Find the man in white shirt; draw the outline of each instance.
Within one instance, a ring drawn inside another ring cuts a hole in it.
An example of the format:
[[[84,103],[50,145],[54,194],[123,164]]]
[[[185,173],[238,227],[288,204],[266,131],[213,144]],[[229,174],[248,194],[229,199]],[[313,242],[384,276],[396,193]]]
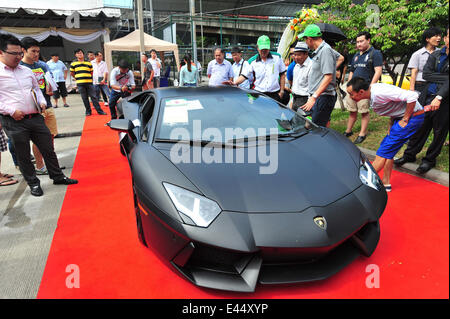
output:
[[[255,80],[254,83],[255,87],[254,89],[280,102],[284,93],[286,74],[286,66],[280,57],[270,53],[270,40],[268,36],[264,35],[259,37],[257,43],[259,55],[250,65],[250,71],[253,72]]]
[[[299,107],[307,103],[309,97],[308,90],[308,80],[312,62],[308,55],[309,48],[305,42],[298,42],[294,49],[294,56],[295,66],[293,70],[293,76],[292,80],[289,80],[290,85],[293,98],[292,110],[297,111]]]
[[[208,86],[215,86],[227,84],[231,81],[233,81],[234,76],[231,63],[225,59],[225,54],[221,48],[216,48],[214,52],[215,59],[208,63],[207,71],[207,75],[209,78]]]
[[[432,27],[426,30],[425,30],[422,36],[422,41],[425,46],[413,53],[408,64],[408,67],[411,71],[410,86],[410,90],[415,90],[421,93],[424,89],[426,85],[426,82],[423,77],[423,69],[430,55],[435,51],[436,47],[440,44],[442,32],[438,27]]]
[[[391,190],[390,178],[394,162],[393,157],[409,139],[419,130],[423,123],[425,117],[423,107],[418,101],[419,94],[416,92],[402,89],[393,85],[381,83],[376,83],[372,84],[364,79],[359,77],[353,77],[347,84],[347,91],[350,97],[357,102],[363,99],[370,99],[370,106],[374,112],[382,116],[389,116],[391,120],[388,132],[377,151],[375,160],[372,165],[377,172],[384,168],[382,180],[387,192]]]
[[[157,56],[156,50],[153,49],[149,52],[151,53],[151,57],[149,60],[149,61],[151,64],[154,71],[153,84],[155,89],[156,88],[160,87],[160,81],[161,65],[161,61]]]
[[[109,106],[111,114],[111,119],[116,119],[117,117],[116,106],[119,99],[125,97],[130,96],[132,92],[136,87],[133,74],[131,70],[129,70],[129,66],[127,60],[120,60],[117,67],[111,71],[110,80],[111,89],[112,89],[110,96]]]
[[[92,64],[92,62],[95,58],[95,55],[93,51],[87,51],[88,61],[90,61]]]
[[[108,74],[108,69],[107,65],[105,61],[103,61],[103,54],[98,50],[95,54],[95,59],[91,61],[93,69],[93,84],[98,98],[100,101],[100,91],[102,94],[105,106],[108,106],[108,96],[110,95],[110,91],[107,84]]]
[[[242,54],[242,50],[238,47],[233,47],[232,50],[232,57],[234,61],[232,68],[234,76],[232,84],[237,85],[241,88],[246,89],[250,89],[250,81],[252,73],[250,71],[250,66],[248,62],[243,59]]]

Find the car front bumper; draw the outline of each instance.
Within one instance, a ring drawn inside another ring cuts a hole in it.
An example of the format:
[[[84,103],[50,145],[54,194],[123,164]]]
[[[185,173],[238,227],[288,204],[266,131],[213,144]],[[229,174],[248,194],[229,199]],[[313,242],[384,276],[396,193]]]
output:
[[[372,190],[364,185],[350,194],[324,207],[311,207],[302,212],[282,213],[244,213],[223,211],[208,228],[203,228],[170,222],[153,205],[139,203],[144,235],[149,246],[155,249],[165,258],[185,277],[198,286],[231,291],[253,292],[258,282],[262,284],[286,284],[322,280],[332,276],[361,255],[370,256],[377,246],[380,235],[379,219],[384,210],[387,200],[386,193]],[[313,222],[316,216],[324,217],[328,223],[325,230]]]

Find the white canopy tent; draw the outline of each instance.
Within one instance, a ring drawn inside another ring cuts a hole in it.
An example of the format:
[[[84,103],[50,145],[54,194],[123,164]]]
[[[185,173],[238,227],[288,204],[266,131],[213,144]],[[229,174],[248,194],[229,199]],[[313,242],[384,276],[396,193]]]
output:
[[[140,39],[139,30],[136,30],[126,36],[104,44],[104,48],[105,60],[108,66],[108,70],[112,70],[112,51],[131,51],[140,52]],[[153,49],[159,52],[162,51],[173,51],[178,69],[180,64],[179,58],[178,45],[157,38],[144,33],[144,47],[147,52]]]

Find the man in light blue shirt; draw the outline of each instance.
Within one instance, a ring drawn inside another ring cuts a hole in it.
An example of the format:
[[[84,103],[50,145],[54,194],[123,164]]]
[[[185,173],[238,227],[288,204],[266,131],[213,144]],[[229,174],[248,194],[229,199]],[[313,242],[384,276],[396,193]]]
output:
[[[69,107],[66,100],[67,95],[68,95],[65,83],[67,76],[68,72],[67,68],[63,62],[59,60],[59,57],[57,53],[51,54],[51,60],[48,61],[47,64],[51,74],[54,80],[58,85],[58,89],[53,92],[53,96],[55,103],[55,108],[59,107],[58,106],[58,101],[61,95],[65,107]]]
[[[208,63],[207,74],[209,78],[209,86],[216,86],[220,85],[227,84],[231,81],[233,81],[234,76],[231,63],[224,59],[225,56],[223,51],[220,47],[215,50],[215,59]]]
[[[249,89],[250,89],[250,81],[248,81],[252,79],[252,74],[250,71],[250,66],[248,62],[243,59],[242,54],[242,50],[238,47],[234,47],[232,50],[232,57],[235,63],[232,65],[233,75],[234,73],[234,78],[233,80],[235,84],[241,75],[246,78],[243,82],[238,85],[240,88]]]

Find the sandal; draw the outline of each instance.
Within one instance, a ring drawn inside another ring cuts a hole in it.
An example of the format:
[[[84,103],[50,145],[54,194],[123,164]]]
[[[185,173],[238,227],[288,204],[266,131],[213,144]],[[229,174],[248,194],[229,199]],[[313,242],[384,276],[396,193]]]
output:
[[[386,192],[391,192],[392,191],[392,187],[391,184],[386,184],[388,185],[384,185]]]
[[[10,179],[6,179],[8,180],[5,180],[1,182],[0,181],[0,186],[6,186],[13,185],[19,182],[16,180]]]

